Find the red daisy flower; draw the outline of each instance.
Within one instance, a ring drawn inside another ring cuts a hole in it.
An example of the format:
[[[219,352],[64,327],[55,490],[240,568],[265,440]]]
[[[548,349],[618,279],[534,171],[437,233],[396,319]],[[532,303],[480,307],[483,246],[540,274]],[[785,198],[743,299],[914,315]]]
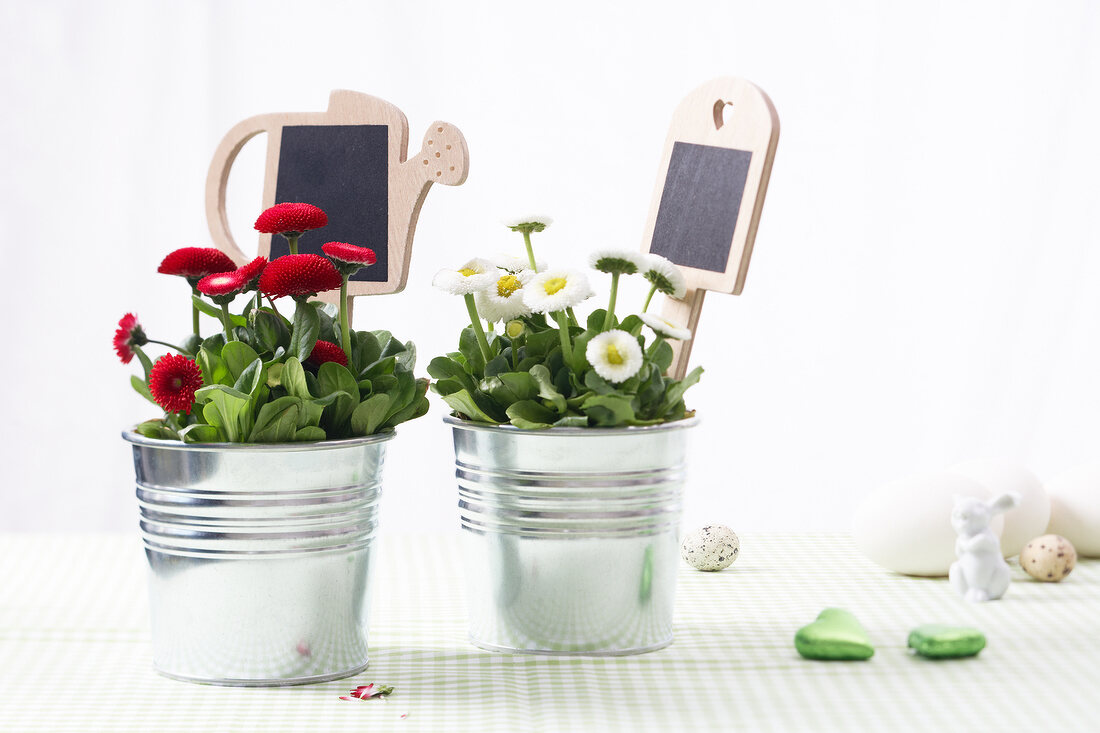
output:
[[[167,412],[184,412],[190,414],[196,391],[203,386],[202,372],[197,362],[182,355],[166,355],[159,358],[153,365],[149,378],[149,387],[154,400]]]
[[[239,293],[244,289],[245,283],[242,279],[239,271],[212,274],[204,277],[197,284],[197,289],[206,296],[230,296]]]
[[[318,339],[307,361],[313,365],[318,367],[325,362],[337,362],[343,366],[347,366],[348,362],[346,354],[341,347],[334,343]]]
[[[318,207],[307,203],[288,203],[275,204],[260,214],[255,223],[255,229],[262,233],[273,234],[281,234],[285,236],[297,236],[306,231],[322,227],[328,223],[328,218],[324,211]]]
[[[194,281],[211,274],[231,271],[237,268],[232,260],[222,252],[214,248],[184,247],[169,253],[163,260],[158,268],[157,273],[181,276]]]
[[[260,256],[250,262],[237,269],[237,273],[241,278],[244,285],[244,290],[251,290],[257,288],[257,282],[268,262],[267,258]]]
[[[331,258],[343,263],[356,264],[363,266],[367,266],[375,264],[377,258],[375,253],[372,249],[358,246],[347,243],[333,241],[322,245],[323,252]]]
[[[136,316],[132,313],[128,313],[121,318],[112,341],[117,354],[123,364],[129,363],[135,354],[133,347],[139,347],[147,343],[147,338]]]
[[[272,261],[264,268],[259,281],[259,290],[273,299],[288,296],[299,298],[315,295],[320,292],[341,288],[342,279],[332,262],[323,256],[314,254],[284,255]]]

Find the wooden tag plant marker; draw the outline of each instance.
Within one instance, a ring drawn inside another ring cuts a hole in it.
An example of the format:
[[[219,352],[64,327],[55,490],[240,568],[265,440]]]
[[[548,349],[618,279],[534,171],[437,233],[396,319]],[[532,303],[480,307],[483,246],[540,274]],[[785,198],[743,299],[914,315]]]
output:
[[[239,249],[229,229],[225,208],[227,183],[231,166],[245,143],[257,134],[268,133],[263,209],[284,201],[316,204],[328,214],[329,225],[302,238],[298,252],[320,254],[323,242],[341,241],[375,250],[377,263],[358,272],[348,284],[348,296],[394,293],[404,289],[407,278],[414,231],[421,206],[432,183],[458,185],[466,181],[469,165],[468,149],[462,133],[450,123],[434,121],[424,137],[420,151],[407,159],[409,128],[405,115],[391,103],[356,91],[332,91],[327,111],[318,113],[274,113],[252,117],[231,128],[217,148],[209,170],[206,188],[206,210],[213,244],[240,265],[250,259]],[[262,234],[257,253],[270,259],[290,252],[285,238]],[[339,295],[334,291],[321,294],[321,299],[334,303]]]
[[[643,251],[661,255],[683,268],[688,289],[682,301],[667,297],[661,315],[671,322],[687,325],[694,339],[706,290],[737,294],[742,293],[778,140],[779,120],[774,107],[765,92],[744,79],[729,77],[713,80],[691,92],[676,108],[666,141],[643,240]],[[679,380],[686,372],[692,341],[673,343],[675,355],[668,374]]]

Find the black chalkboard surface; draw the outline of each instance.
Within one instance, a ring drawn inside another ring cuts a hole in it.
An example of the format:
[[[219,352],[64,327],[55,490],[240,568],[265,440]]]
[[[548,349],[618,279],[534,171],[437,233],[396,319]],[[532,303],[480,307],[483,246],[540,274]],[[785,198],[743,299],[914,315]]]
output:
[[[726,271],[752,156],[749,151],[683,142],[674,143],[649,250],[683,266],[721,273]]]
[[[354,274],[352,281],[386,282],[388,273],[389,158],[387,125],[286,125],[282,129],[275,202],[306,202],[318,206],[326,212],[329,222],[324,228],[304,234],[299,243],[299,253],[322,254],[321,245],[328,241],[340,241],[371,248],[376,253],[377,263]],[[270,259],[289,253],[288,243],[281,237],[272,237]]]

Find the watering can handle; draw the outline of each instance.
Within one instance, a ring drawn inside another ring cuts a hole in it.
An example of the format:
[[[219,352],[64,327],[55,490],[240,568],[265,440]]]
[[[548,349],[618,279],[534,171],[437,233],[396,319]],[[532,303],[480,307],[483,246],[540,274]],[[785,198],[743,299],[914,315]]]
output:
[[[241,266],[249,259],[236,243],[229,226],[226,210],[226,193],[230,170],[237,156],[246,143],[258,134],[269,132],[282,122],[274,119],[277,115],[266,114],[249,118],[239,123],[229,130],[216,149],[207,175],[205,204],[209,229],[214,245]]]

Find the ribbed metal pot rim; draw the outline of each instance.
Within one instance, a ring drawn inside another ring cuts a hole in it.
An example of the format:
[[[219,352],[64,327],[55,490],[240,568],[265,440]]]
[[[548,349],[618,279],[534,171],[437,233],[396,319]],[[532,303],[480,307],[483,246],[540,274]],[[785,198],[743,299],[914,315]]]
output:
[[[333,450],[387,442],[396,436],[396,430],[391,430],[369,436],[329,441],[278,443],[186,443],[179,441],[150,438],[141,435],[131,430],[124,430],[121,434],[122,438],[132,444],[169,450],[179,450],[195,452],[258,452],[263,453],[300,452],[304,450]]]
[[[448,415],[443,417],[444,422],[460,429],[480,431],[563,437],[575,437],[583,435],[603,436],[648,433],[676,430],[696,426],[701,418],[693,417],[652,425],[615,427],[552,427],[545,429],[525,429],[510,425],[499,425],[470,421]]]

